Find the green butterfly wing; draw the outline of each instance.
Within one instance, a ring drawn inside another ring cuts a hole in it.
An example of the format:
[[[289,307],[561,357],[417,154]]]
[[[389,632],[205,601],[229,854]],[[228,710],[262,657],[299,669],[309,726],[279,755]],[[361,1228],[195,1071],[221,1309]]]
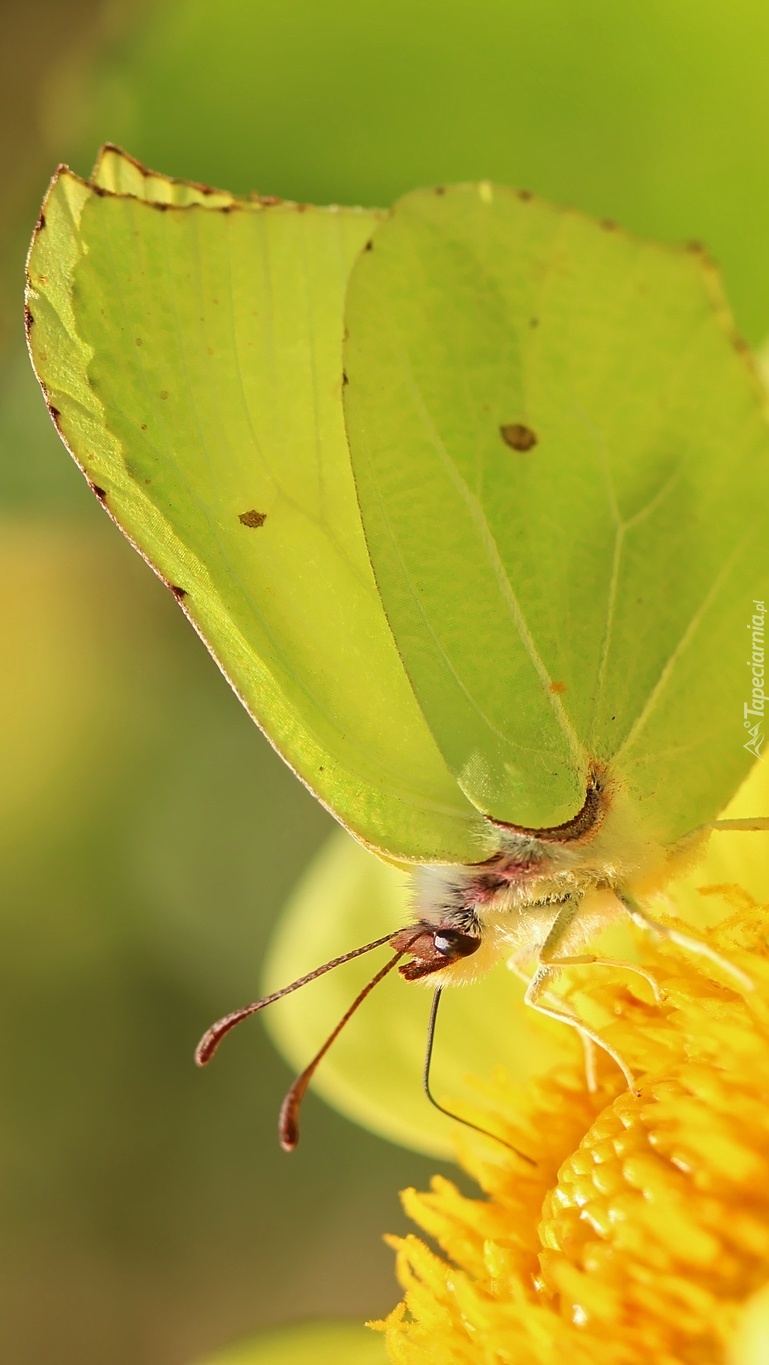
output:
[[[669,841],[719,813],[753,761],[744,748],[743,703],[750,697],[746,630],[755,600],[769,598],[769,436],[760,387],[735,336],[714,270],[700,250],[661,247],[506,189],[484,184],[411,194],[398,203],[355,266],[348,289],[345,399],[348,437],[368,547],[384,607],[416,695],[445,759],[470,801],[494,818],[534,827],[557,825],[581,808],[590,759],[607,761],[653,818],[659,836]]]
[[[348,457],[341,405],[343,296],[351,264],[378,222],[376,213],[234,199],[231,195],[155,175],[108,147],[90,184],[63,168],[54,180],[32,245],[28,265],[28,330],[33,361],[61,434],[111,515],[174,592],[243,702],[299,776],[351,831],[378,851],[407,860],[469,860],[482,856],[484,827],[446,765],[417,706],[383,614],[366,551]]]

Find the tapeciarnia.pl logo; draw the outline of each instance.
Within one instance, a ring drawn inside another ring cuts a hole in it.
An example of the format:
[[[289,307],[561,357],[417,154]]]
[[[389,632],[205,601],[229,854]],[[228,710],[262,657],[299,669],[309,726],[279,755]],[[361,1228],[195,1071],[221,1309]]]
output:
[[[764,741],[763,725],[766,713],[765,670],[765,627],[766,607],[763,601],[753,600],[753,614],[746,628],[751,632],[751,655],[746,664],[751,671],[751,700],[743,705],[743,723],[749,737],[743,747],[756,757],[762,759],[761,751]]]

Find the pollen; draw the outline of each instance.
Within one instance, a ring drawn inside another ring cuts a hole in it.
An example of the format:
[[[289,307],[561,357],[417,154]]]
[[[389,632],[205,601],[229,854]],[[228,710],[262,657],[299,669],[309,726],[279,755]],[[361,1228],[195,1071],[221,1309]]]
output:
[[[537,1159],[535,1168],[491,1140],[467,1133],[461,1138],[460,1161],[481,1187],[483,1198],[468,1198],[448,1179],[436,1177],[428,1193],[404,1192],[405,1211],[433,1243],[434,1250],[414,1234],[393,1241],[404,1299],[383,1324],[389,1358],[398,1365],[552,1365],[561,1350],[572,1365],[671,1365],[743,1360],[737,1344],[750,1334],[769,1335],[769,1191],[769,951],[765,942],[769,907],[760,907],[738,888],[720,887],[732,913],[706,936],[709,946],[747,973],[754,988],[742,990],[716,967],[671,945],[638,947],[664,993],[661,1005],[627,980],[583,972],[563,993],[574,1009],[600,1027],[640,1077],[636,1091],[629,1092],[607,1058],[598,1058],[598,1088],[590,1092],[580,1051],[524,1093],[501,1072],[479,1085],[479,1109],[466,1117],[482,1122]]]

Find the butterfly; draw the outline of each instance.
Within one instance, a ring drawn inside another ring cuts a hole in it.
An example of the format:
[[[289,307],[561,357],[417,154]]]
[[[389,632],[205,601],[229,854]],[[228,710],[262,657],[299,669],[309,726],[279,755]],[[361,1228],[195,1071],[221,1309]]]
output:
[[[561,966],[596,961],[584,948],[607,914],[625,915],[657,934],[644,899],[695,854],[713,828],[769,828],[768,820],[717,821],[756,757],[743,732],[764,722],[764,676],[747,657],[745,625],[769,600],[769,438],[762,387],[730,317],[715,269],[701,246],[665,247],[520,192],[484,182],[412,192],[386,212],[249,199],[159,175],[108,145],[88,182],[60,167],[43,206],[28,260],[27,325],[31,356],[55,423],[99,500],[172,591],[247,709],[297,775],[355,838],[384,858],[414,867],[414,919],[372,946],[390,945],[402,976],[438,987],[475,977],[502,955],[530,965],[526,1001],[609,1051],[632,1084],[625,1061],[548,991]],[[296,1145],[298,1104],[324,1047],[284,1105],[283,1145]],[[204,1062],[230,1027],[265,1000],[221,1020],[200,1044]]]

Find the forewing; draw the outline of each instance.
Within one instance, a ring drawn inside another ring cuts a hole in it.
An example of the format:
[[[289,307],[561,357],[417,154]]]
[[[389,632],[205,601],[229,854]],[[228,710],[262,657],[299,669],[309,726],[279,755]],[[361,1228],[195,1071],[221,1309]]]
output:
[[[63,169],[51,187],[29,257],[28,320],[32,357],[59,430],[107,509],[173,591],[245,704],[298,774],[349,829],[368,844],[397,858],[462,860],[478,856],[480,823],[450,774],[417,707],[381,609],[362,534],[343,429],[341,351],[343,294],[350,265],[378,221],[372,212],[313,208],[269,201],[245,201],[163,179],[108,148],[90,185]]]

